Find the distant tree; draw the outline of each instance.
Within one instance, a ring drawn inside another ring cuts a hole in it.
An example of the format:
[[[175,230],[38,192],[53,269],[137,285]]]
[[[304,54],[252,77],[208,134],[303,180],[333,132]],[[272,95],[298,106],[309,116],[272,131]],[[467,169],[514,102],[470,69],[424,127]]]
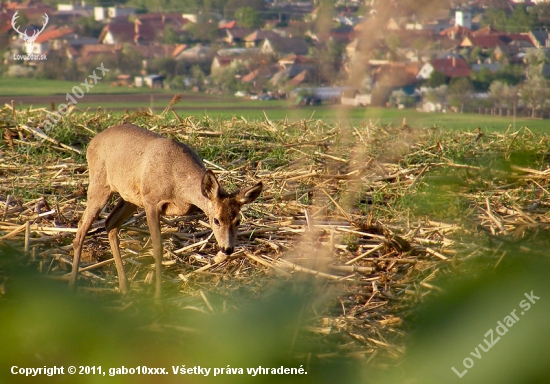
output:
[[[48,54],[48,60],[45,60],[39,63],[38,69],[35,73],[35,78],[66,80],[75,81],[82,78],[82,73],[78,70],[76,62],[70,59],[59,50],[51,50]]]
[[[104,26],[102,23],[96,21],[93,16],[89,17],[83,17],[78,19],[78,29],[80,33],[84,36],[98,38]]]
[[[258,28],[262,27],[264,23],[262,19],[256,10],[249,6],[245,6],[247,7],[242,7],[237,9],[235,13],[235,18],[239,26],[243,28]]]
[[[336,80],[340,67],[343,51],[344,53],[344,46],[330,41],[323,44],[319,44],[313,48],[312,55],[315,61],[316,69],[316,81],[317,85],[326,84],[332,85]]]
[[[506,83],[510,85],[516,85],[522,82],[525,78],[525,68],[520,65],[505,65],[502,69],[494,73],[494,80],[498,80]]]
[[[499,111],[499,115],[502,115],[502,109],[506,102],[506,94],[507,96],[509,86],[502,82],[498,81],[494,81],[489,88],[489,97],[493,104]]]
[[[214,85],[215,85],[224,93],[233,93],[237,91],[245,88],[245,87],[237,76],[245,72],[246,68],[245,68],[244,64],[235,63],[218,69],[212,73],[210,77]]]
[[[164,29],[163,36],[163,43],[166,44],[172,44],[179,43],[179,39],[177,34],[172,27],[167,25]]]
[[[505,106],[513,109],[515,114],[515,109],[518,103],[519,99],[519,90],[518,86],[514,86],[512,85],[506,84],[504,95],[503,95],[505,103]]]
[[[16,24],[18,26],[19,30],[23,31],[30,26],[30,22],[25,13],[26,12],[18,12],[16,20]],[[30,32],[29,30],[29,36],[30,34],[31,30]]]
[[[86,4],[88,5],[107,6],[119,5],[123,5],[128,1],[126,0],[86,0]],[[42,0],[41,2],[50,6],[55,7],[59,4],[59,0]]]
[[[511,13],[509,5],[504,7],[488,7],[485,12],[483,23],[485,25],[491,25],[498,29],[508,32],[525,32],[530,30],[537,24],[538,16],[536,12],[530,11],[522,4],[518,4]]]
[[[197,23],[190,23],[189,27],[187,27],[187,30],[195,41],[206,42],[210,42],[215,40],[217,36],[218,32],[218,27],[216,22],[208,20],[197,20]]]
[[[224,19],[230,19],[235,18],[235,14],[239,8],[248,7],[253,8],[256,12],[260,13],[265,10],[265,0],[228,0],[224,8]]]
[[[395,90],[390,94],[389,101],[390,104],[395,106],[398,107],[402,105],[407,108],[413,107],[415,103],[415,101],[414,97],[413,97],[402,90]]]
[[[478,0],[478,5],[488,9],[492,9],[507,10],[510,8],[510,1],[508,0],[480,0],[479,2]]]
[[[385,35],[385,43],[389,51],[388,54],[390,55],[390,59],[394,59],[397,58],[397,51],[398,49],[403,47],[403,43],[401,39],[397,34],[391,33],[392,34]]]
[[[429,89],[426,95],[427,100],[433,103],[438,103],[442,105],[442,106],[446,104],[448,93],[448,86],[446,85],[439,85],[441,86]]]
[[[305,37],[310,28],[310,24],[309,23],[304,21],[292,20],[289,24],[288,29],[289,27],[290,32],[293,37]]]
[[[472,100],[474,91],[474,87],[470,79],[465,77],[459,77],[461,78],[456,78],[451,81],[449,87],[449,102],[452,106],[460,108],[460,113],[463,113],[464,107],[466,105]]]
[[[138,74],[142,67],[142,55],[134,49],[131,44],[124,44],[121,52],[119,56],[119,60],[118,69],[123,72],[127,74]]]
[[[433,70],[430,75],[430,76],[427,81],[428,86],[434,88],[438,87],[447,83],[447,76],[443,73],[439,71],[435,70]]]
[[[202,8],[203,12],[207,14],[211,12],[220,13],[218,14],[223,15],[224,8],[227,2],[227,0],[202,0]]]
[[[190,70],[190,75],[192,79],[196,82],[199,87],[203,85],[205,80],[205,75],[204,73],[198,65],[193,65]]]
[[[107,1],[101,0],[109,5],[113,5],[113,3],[122,3],[128,6],[132,6],[142,10],[146,10],[149,12],[165,12],[187,10],[190,12],[197,12],[201,7],[203,3],[199,0],[127,0]]]
[[[511,17],[507,21],[507,32],[527,32],[533,28],[537,22],[537,15],[533,12],[528,12],[523,4],[519,4],[513,11]]]
[[[324,40],[328,39],[329,33],[334,23],[333,18],[335,11],[335,6],[334,1],[328,0],[321,0],[319,3],[315,20],[313,22],[313,28],[319,38],[320,36]]]
[[[547,25],[550,21],[550,3],[546,2],[540,2],[536,4],[535,4],[531,12],[536,15],[537,23],[542,26],[543,25]]]
[[[175,76],[169,83],[170,89],[185,89],[186,87],[184,76],[178,75],[179,76]]]
[[[419,57],[419,53],[424,50],[428,48],[430,46],[431,42],[430,40],[424,37],[418,37],[420,38],[415,38],[412,43],[411,46],[415,51],[417,57]]]
[[[171,58],[158,58],[154,59],[149,68],[151,72],[160,74],[165,76],[170,79],[177,75],[176,67],[177,65],[177,61]]]
[[[486,9],[482,24],[486,26],[490,25],[502,30],[506,28],[508,15],[504,9],[493,8]]]
[[[494,80],[495,74],[486,67],[482,67],[479,71],[472,71],[471,78],[474,85],[476,89],[482,91],[486,91]]]
[[[476,46],[471,49],[466,57],[469,64],[478,63],[476,62],[483,61],[487,56],[479,46]]]
[[[524,60],[527,65],[526,72],[526,76],[528,79],[534,77],[539,77],[543,76],[544,66],[548,60],[545,52],[541,49],[529,49],[526,54]]]
[[[548,80],[541,76],[533,76],[520,86],[520,97],[527,107],[531,109],[532,113],[531,114],[532,118],[536,117],[536,112],[541,109],[542,109],[550,95],[549,92],[549,84]]]
[[[6,33],[4,33],[0,35],[0,52],[2,52],[11,44],[10,35]]]
[[[118,74],[122,71],[124,71],[121,66],[121,58],[122,54],[118,51],[115,53],[108,54],[106,53],[95,56],[89,60],[81,70],[84,75],[87,73],[89,74],[91,69],[98,67],[103,63],[103,67],[110,70],[102,77],[102,82],[107,81],[111,81],[116,80]],[[141,61],[137,62],[141,65]],[[48,62],[49,60],[49,54],[48,56]]]

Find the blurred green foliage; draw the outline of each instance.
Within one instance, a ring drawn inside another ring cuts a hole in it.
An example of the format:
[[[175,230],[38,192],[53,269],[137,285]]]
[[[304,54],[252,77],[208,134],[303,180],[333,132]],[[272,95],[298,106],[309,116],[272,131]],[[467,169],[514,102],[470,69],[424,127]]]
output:
[[[550,360],[550,335],[547,324],[550,313],[550,284],[547,276],[550,265],[548,258],[536,253],[529,255],[511,245],[499,247],[501,252],[508,251],[497,266],[495,261],[489,266],[486,259],[480,258],[465,265],[461,274],[449,274],[430,282],[442,288],[442,292],[428,300],[415,312],[414,319],[410,322],[412,334],[404,364],[397,369],[381,373],[377,377],[387,383],[550,383],[550,372],[547,367]],[[509,327],[496,329],[513,310],[519,319]],[[547,253],[546,246],[536,250]],[[485,255],[490,256],[492,252],[488,250]],[[453,366],[459,374],[452,371]],[[530,305],[527,311],[526,301]]]
[[[271,383],[288,382],[313,383],[358,382],[360,371],[354,361],[336,357],[326,361],[313,358],[305,351],[336,350],[336,346],[321,345],[305,333],[303,326],[313,315],[311,310],[325,301],[328,295],[315,282],[305,280],[295,283],[278,284],[271,282],[271,288],[255,299],[245,296],[236,301],[240,309],[206,314],[189,305],[174,306],[174,299],[185,302],[186,298],[172,298],[155,305],[151,296],[141,297],[134,293],[127,298],[94,296],[87,294],[69,292],[65,283],[48,280],[29,270],[23,257],[15,251],[3,247],[0,251],[0,278],[4,279],[3,287],[4,293],[0,298],[0,338],[3,346],[0,350],[0,382],[9,383],[37,382],[76,383],[148,383],[152,381],[166,383],[243,383],[254,382]],[[11,366],[25,367],[64,366],[66,372],[70,365],[77,367],[84,366],[101,366],[106,375],[60,375],[49,378],[43,375],[32,378],[10,374]],[[160,376],[138,375],[109,376],[108,369],[124,366],[128,368],[140,366],[164,368],[168,374]],[[271,368],[303,368],[307,374],[299,375],[264,374],[252,377],[245,368]],[[187,369],[199,366],[212,369],[208,376],[172,374],[172,367],[181,368],[183,364]],[[243,368],[243,374],[226,374],[228,368]],[[221,368],[224,375],[213,375],[213,368]]]

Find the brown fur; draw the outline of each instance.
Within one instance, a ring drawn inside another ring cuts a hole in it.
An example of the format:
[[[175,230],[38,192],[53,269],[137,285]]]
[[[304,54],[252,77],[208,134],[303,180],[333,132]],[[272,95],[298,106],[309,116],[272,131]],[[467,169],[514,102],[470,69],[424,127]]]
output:
[[[88,190],[88,205],[81,219],[73,245],[74,258],[70,284],[74,288],[77,279],[79,262],[85,236],[91,225],[113,194],[117,193],[121,196],[121,200],[106,220],[106,227],[119,278],[119,286],[122,293],[126,293],[128,288],[119,249],[118,230],[125,220],[130,217],[138,206],[145,209],[153,246],[156,274],[156,297],[160,297],[161,283],[162,244],[160,230],[160,215],[186,215],[198,209],[204,211],[209,218],[210,224],[220,247],[225,254],[230,254],[234,248],[238,218],[242,205],[250,203],[258,197],[262,189],[262,183],[228,194],[220,185],[213,173],[205,168],[199,156],[188,146],[131,124],[125,124],[112,127],[100,133],[90,142],[87,152],[90,180]]]

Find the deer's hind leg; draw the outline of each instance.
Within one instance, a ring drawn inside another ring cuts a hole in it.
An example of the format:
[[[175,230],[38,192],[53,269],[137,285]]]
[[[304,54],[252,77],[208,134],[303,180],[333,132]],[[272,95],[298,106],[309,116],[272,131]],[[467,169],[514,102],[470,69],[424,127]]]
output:
[[[137,206],[124,200],[121,198],[117,205],[107,218],[105,224],[113,256],[117,270],[119,282],[119,287],[122,294],[126,294],[128,290],[128,284],[122,260],[120,253],[118,233],[120,227],[128,217],[130,217],[136,209]]]
[[[69,285],[71,289],[75,288],[78,272],[80,259],[85,237],[92,224],[98,217],[100,212],[107,203],[112,195],[112,193],[109,188],[90,183],[88,190],[88,199],[87,206],[80,221],[73,245],[74,255],[72,268]]]

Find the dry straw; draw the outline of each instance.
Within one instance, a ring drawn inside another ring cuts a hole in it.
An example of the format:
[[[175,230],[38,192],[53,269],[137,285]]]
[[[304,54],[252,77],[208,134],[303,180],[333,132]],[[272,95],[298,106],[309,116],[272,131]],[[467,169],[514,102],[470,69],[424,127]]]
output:
[[[243,185],[262,179],[266,189],[259,201],[246,208],[239,235],[240,247],[230,259],[215,264],[210,257],[216,254],[215,244],[204,215],[163,219],[162,228],[165,250],[164,284],[197,298],[196,305],[206,312],[217,311],[207,299],[209,290],[225,296],[238,289],[262,290],[257,279],[294,279],[309,275],[334,294],[335,304],[310,321],[308,331],[323,337],[341,337],[341,352],[370,359],[377,355],[396,358],[403,353],[403,317],[410,305],[432,291],[438,291],[434,278],[484,250],[469,240],[482,231],[498,241],[524,236],[527,228],[548,226],[548,184],[550,169],[518,166],[507,171],[451,160],[460,150],[473,157],[498,153],[504,157],[518,144],[547,149],[548,137],[536,137],[527,131],[487,134],[479,140],[476,133],[443,133],[433,129],[415,129],[367,123],[352,128],[310,120],[274,122],[267,119],[250,123],[243,119],[221,120],[186,118],[167,113],[179,99],[176,95],[161,115],[134,113],[121,118],[186,142],[195,147],[226,186]],[[5,130],[0,148],[0,242],[23,249],[25,240],[29,251],[37,259],[30,264],[51,278],[66,279],[71,268],[71,242],[86,203],[87,166],[77,150],[98,131],[118,121],[107,113],[84,112],[68,117],[72,136],[38,142],[26,124],[16,124],[11,118],[16,112],[8,106],[1,110]],[[151,259],[144,213],[138,213],[123,226],[121,244],[133,290],[149,290]],[[106,234],[100,221],[85,242],[84,289],[111,291],[118,289]],[[453,190],[441,189],[439,195],[430,195],[430,186],[450,176]],[[31,111],[20,111],[16,121],[29,121]],[[39,159],[25,154],[26,150],[42,154]],[[495,249],[495,262],[505,256]],[[62,128],[51,132],[61,134]]]

